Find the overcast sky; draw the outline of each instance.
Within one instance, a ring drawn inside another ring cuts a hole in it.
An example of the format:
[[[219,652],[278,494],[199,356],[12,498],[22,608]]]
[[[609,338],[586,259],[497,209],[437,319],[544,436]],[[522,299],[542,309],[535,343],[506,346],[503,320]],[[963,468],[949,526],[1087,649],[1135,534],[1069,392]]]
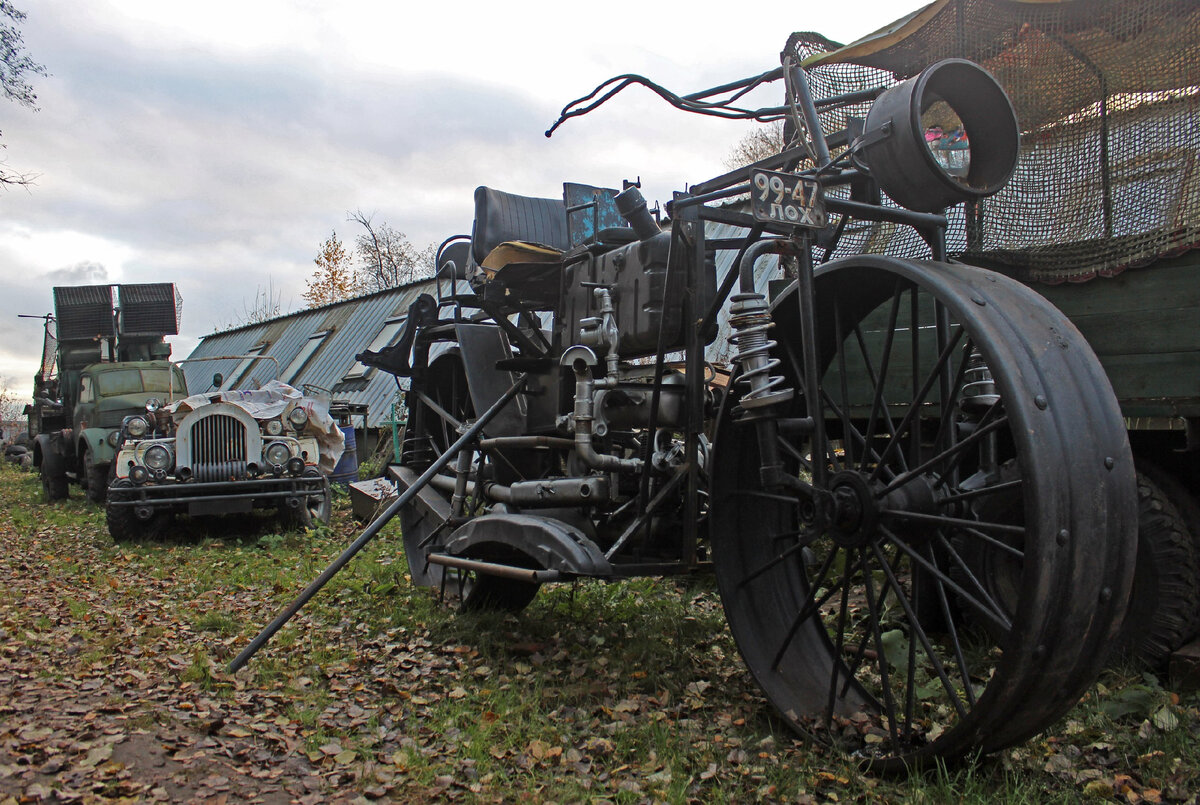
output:
[[[28,52],[51,73],[34,81],[42,111],[33,113],[9,102],[0,107],[1,157],[12,171],[40,174],[33,188],[0,191],[0,376],[15,394],[28,395],[41,351],[40,322],[16,316],[50,312],[52,285],[172,281],[184,296],[182,334],[171,339],[176,358],[186,357],[201,337],[240,320],[260,289],[275,288],[285,312],[303,307],[302,293],[319,247],[333,229],[348,244],[357,233],[346,214],[360,208],[423,246],[471,229],[473,189],[480,184],[527,195],[561,196],[563,180],[619,187],[621,179],[641,177],[647,198],[666,201],[672,191],[724,172],[723,160],[752,124],[712,120],[674,111],[643,89],[630,89],[596,113],[567,123],[550,140],[542,136],[563,106],[614,74],[637,72],[681,94],[771,69],[790,31],[815,30],[837,41],[851,41],[922,5],[921,0],[857,0],[853,3],[759,2],[750,7],[726,4],[511,2],[402,3],[305,0],[207,0],[201,4],[144,0],[13,0],[29,16],[22,28]]]

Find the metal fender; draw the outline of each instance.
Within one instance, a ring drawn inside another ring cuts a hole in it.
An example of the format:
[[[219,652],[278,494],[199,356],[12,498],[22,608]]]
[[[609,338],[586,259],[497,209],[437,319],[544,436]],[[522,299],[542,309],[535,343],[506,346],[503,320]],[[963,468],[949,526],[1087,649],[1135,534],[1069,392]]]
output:
[[[110,429],[98,428],[87,428],[81,432],[77,455],[82,456],[87,449],[92,450],[93,462],[97,464],[107,464],[112,462],[115,457],[115,450],[106,440]]]
[[[39,434],[34,443],[34,467],[44,468],[43,473],[51,477],[65,475],[66,471],[66,458],[63,452],[63,440],[58,432],[48,434]]]
[[[527,557],[540,568],[581,576],[607,576],[612,574],[612,567],[598,546],[577,528],[557,519],[523,514],[500,513],[481,516],[468,521],[451,534],[445,550],[450,555],[487,560],[510,558],[514,551]]]

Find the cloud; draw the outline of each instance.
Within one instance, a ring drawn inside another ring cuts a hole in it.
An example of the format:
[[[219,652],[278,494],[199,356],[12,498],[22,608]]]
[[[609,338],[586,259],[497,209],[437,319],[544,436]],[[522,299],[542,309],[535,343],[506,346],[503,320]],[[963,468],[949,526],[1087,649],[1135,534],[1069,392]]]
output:
[[[88,285],[109,284],[108,271],[103,264],[92,261],[82,261],[71,266],[55,270],[44,275],[45,281],[54,286]]]

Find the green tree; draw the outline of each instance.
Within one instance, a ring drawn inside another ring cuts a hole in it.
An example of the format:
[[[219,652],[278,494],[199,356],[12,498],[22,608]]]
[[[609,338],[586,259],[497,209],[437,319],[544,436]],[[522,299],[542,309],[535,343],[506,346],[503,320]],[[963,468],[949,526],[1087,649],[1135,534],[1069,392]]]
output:
[[[349,298],[362,292],[363,288],[348,254],[334,232],[321,246],[314,262],[317,268],[312,277],[306,280],[306,290],[302,295],[310,307],[316,307]]]
[[[26,19],[26,14],[18,10],[7,0],[0,0],[0,90],[5,98],[37,112],[37,96],[29,79],[33,75],[47,76],[45,67],[31,58],[26,51],[18,25]],[[0,186],[29,185],[36,176],[10,171],[0,159]],[[6,147],[0,143],[0,150]]]

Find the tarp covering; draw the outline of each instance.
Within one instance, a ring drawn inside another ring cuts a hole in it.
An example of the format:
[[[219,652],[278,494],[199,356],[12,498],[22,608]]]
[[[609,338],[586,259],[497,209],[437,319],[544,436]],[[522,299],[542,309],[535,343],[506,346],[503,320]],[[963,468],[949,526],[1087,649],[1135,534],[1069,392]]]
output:
[[[327,404],[306,396],[292,386],[277,380],[272,380],[255,390],[232,390],[190,396],[169,405],[168,409],[177,425],[190,412],[203,406],[218,402],[225,402],[242,408],[257,420],[266,420],[285,415],[293,408],[300,407],[308,412],[308,421],[301,435],[310,436],[316,439],[320,453],[319,468],[327,475],[333,472],[344,451],[345,436],[329,412]]]
[[[1200,119],[1200,1],[1186,0],[937,0],[849,46],[829,48],[819,36],[807,39],[806,63],[815,95],[826,96],[861,88],[892,84],[945,57],[966,57],[987,67],[1011,96],[1022,130],[1022,159],[1008,188],[971,209],[952,211],[951,252],[1008,267],[1023,278],[1050,282],[1075,281],[1106,274],[1200,245]],[[910,256],[923,250],[919,238],[878,226],[864,228],[843,250],[871,249]],[[826,121],[828,131],[843,127],[844,115],[864,116],[868,103],[838,111],[839,120]]]

